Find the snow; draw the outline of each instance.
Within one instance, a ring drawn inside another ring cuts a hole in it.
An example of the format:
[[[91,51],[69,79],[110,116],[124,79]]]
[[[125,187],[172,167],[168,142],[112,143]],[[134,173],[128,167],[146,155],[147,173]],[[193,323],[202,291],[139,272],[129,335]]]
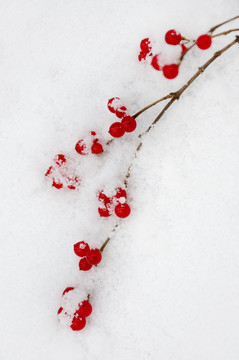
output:
[[[1,0],[0,38],[1,182],[1,259],[0,263],[1,283],[0,332],[1,340],[0,359],[5,360],[46,360],[55,359],[82,360],[160,359],[167,360],[239,360],[238,334],[239,328],[239,248],[238,239],[239,183],[238,60],[238,46],[233,47],[211,65],[171,108],[144,140],[143,146],[134,163],[128,189],[128,201],[132,211],[130,217],[122,220],[111,241],[105,249],[102,263],[88,272],[78,273],[78,259],[73,252],[73,244],[84,239],[93,247],[100,247],[117,221],[115,216],[105,219],[98,219],[96,192],[103,188],[109,192],[120,186],[138,142],[137,137],[156,117],[163,105],[159,104],[139,117],[137,131],[113,142],[101,156],[80,156],[73,150],[77,141],[94,129],[102,142],[109,140],[107,130],[116,117],[107,110],[107,99],[118,96],[132,114],[156,99],[178,89],[212,54],[234,38],[234,34],[215,39],[211,48],[205,52],[195,48],[184,60],[177,79],[170,81],[153,69],[137,61],[140,40],[148,36],[161,42],[167,29],[175,28],[187,37],[195,38],[216,24],[239,13],[238,0],[189,1],[183,0],[169,3],[161,0],[84,1],[80,0]],[[76,333],[58,323],[56,314],[61,302],[61,294],[66,287],[76,285],[90,292],[93,311],[84,330]],[[67,156],[83,180],[78,190],[54,189],[43,177],[56,155],[61,153]],[[238,27],[237,20],[222,29]]]

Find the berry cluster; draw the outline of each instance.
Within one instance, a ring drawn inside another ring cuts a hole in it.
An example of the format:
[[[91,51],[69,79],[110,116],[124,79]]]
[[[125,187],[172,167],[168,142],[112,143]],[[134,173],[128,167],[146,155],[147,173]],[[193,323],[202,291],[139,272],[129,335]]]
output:
[[[121,218],[125,218],[129,216],[131,211],[130,206],[126,203],[127,195],[126,191],[122,188],[118,188],[113,196],[109,197],[110,196],[105,195],[103,191],[98,192],[98,198],[101,203],[101,207],[98,208],[98,211],[101,217],[108,217],[112,215],[114,210],[117,217]]]
[[[92,312],[92,307],[89,301],[87,296],[83,293],[82,293],[81,289],[73,287],[67,287],[64,291],[62,295],[62,302],[61,306],[58,310],[57,314],[60,321],[70,326],[73,331],[77,331],[81,330],[85,327],[86,323],[86,319]]]
[[[82,258],[79,263],[79,268],[80,270],[87,271],[91,269],[93,265],[96,266],[99,264],[102,258],[102,255],[100,250],[96,248],[97,249],[90,249],[89,244],[84,242],[85,241],[81,241],[75,244],[74,245],[74,251],[76,255]]]
[[[137,124],[135,119],[127,113],[127,108],[123,105],[119,97],[115,97],[108,100],[108,105],[107,105],[110,112],[114,113],[119,119],[122,119],[121,122],[115,122],[110,126],[109,131],[110,135],[113,137],[117,138],[121,137],[127,132],[129,133],[134,131],[136,128]]]
[[[80,183],[80,181],[79,177],[74,174],[69,175],[68,173],[67,160],[64,154],[58,154],[58,156],[57,154],[53,160],[54,164],[54,165],[50,166],[45,174],[45,176],[47,179],[52,181],[52,186],[56,188],[56,189],[60,189],[64,187],[66,187],[69,189],[74,190],[79,187]]]
[[[190,44],[190,40],[184,38],[180,33],[173,29],[170,30],[165,33],[165,41],[168,45],[179,46],[181,47],[180,57],[175,59],[175,63],[164,64],[162,53],[157,53],[153,56],[152,48],[153,44],[151,40],[148,38],[143,39],[140,44],[140,52],[138,57],[139,61],[144,61],[148,60],[152,55],[151,65],[154,69],[158,71],[162,71],[164,76],[168,79],[173,79],[177,76],[179,72],[179,68],[181,57],[188,49],[184,44]],[[207,34],[199,36],[197,40],[193,41],[199,48],[203,50],[207,49],[211,46],[212,40],[211,36]]]
[[[88,155],[90,152],[97,155],[102,153],[103,151],[103,147],[99,140],[96,136],[96,132],[95,131],[91,131],[89,137],[84,139],[81,139],[76,143],[75,148],[76,152],[81,155]]]

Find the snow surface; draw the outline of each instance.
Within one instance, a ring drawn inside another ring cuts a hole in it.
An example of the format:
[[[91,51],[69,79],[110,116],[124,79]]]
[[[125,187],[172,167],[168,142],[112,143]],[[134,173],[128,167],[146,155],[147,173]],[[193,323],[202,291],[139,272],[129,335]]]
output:
[[[178,89],[215,51],[234,38],[234,34],[215,40],[211,49],[204,52],[196,49],[186,58],[177,79],[168,82],[160,73],[137,62],[140,40],[148,36],[163,41],[164,32],[174,27],[186,36],[196,37],[218,23],[239,13],[239,0],[185,0],[168,2],[160,0],[100,0],[0,0],[0,35],[1,183],[1,259],[0,360],[48,360],[52,359],[85,360],[157,359],[170,360],[239,360],[239,245],[238,241],[239,227],[239,158],[238,45],[232,48],[212,65],[169,110],[154,130],[145,137],[143,147],[133,167],[128,191],[132,214],[122,222],[111,243],[106,247],[102,263],[87,273],[78,273],[78,258],[73,254],[73,244],[83,239],[93,246],[100,246],[111,230],[116,218],[99,219],[95,192],[102,186],[110,188],[120,185],[137,143],[137,134],[149,125],[164,105],[158,105],[140,117],[137,133],[116,141],[99,157],[91,155],[83,158],[74,152],[75,142],[94,129],[104,141],[108,139],[107,130],[115,118],[106,108],[108,98],[119,95],[133,113],[161,96]],[[84,330],[77,334],[59,325],[56,314],[61,302],[61,293],[66,287],[76,285],[90,289],[93,311]],[[72,159],[83,179],[80,191],[55,190],[43,177],[57,153],[63,153]],[[225,28],[238,27],[239,23],[235,22]]]

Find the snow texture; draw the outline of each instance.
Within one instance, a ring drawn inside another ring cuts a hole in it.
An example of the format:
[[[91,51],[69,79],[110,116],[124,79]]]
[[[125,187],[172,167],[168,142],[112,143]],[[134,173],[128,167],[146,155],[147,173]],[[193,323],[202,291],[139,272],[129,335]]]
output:
[[[87,0],[0,0],[0,94],[1,232],[1,303],[0,312],[1,360],[97,360],[147,359],[180,360],[239,360],[239,244],[238,240],[239,228],[239,150],[238,91],[239,70],[238,66],[239,48],[235,46],[213,63],[167,112],[160,122],[144,139],[144,144],[132,169],[127,199],[132,211],[130,217],[121,221],[118,230],[105,250],[102,262],[88,272],[78,272],[78,259],[73,252],[73,244],[84,239],[93,247],[100,247],[112,229],[117,217],[99,219],[96,191],[103,188],[109,192],[120,186],[137,143],[137,135],[149,125],[164,105],[159,104],[139,117],[137,131],[115,141],[100,157],[90,154],[84,157],[74,151],[75,143],[94,129],[102,142],[109,140],[108,127],[117,119],[107,108],[108,99],[118,95],[132,114],[156,99],[178,89],[212,54],[233,39],[235,34],[215,39],[211,48],[205,52],[195,48],[185,60],[176,80],[167,80],[158,72],[137,60],[140,40],[148,36],[162,43],[167,30],[175,28],[186,37],[195,38],[216,24],[239,13],[239,0],[185,0],[168,2],[160,0]],[[78,285],[90,292],[93,311],[83,331],[75,332],[59,324],[56,314],[61,302],[61,294],[66,287]],[[79,190],[53,189],[43,176],[58,153],[66,154],[82,180]],[[239,22],[235,21],[222,29],[238,27]]]

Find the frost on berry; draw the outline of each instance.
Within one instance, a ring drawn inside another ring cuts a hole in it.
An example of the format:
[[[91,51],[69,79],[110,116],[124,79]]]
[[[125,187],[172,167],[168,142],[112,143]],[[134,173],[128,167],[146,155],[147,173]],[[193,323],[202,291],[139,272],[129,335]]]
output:
[[[145,61],[151,57],[152,55],[152,51],[151,53],[152,48],[150,39],[148,38],[146,38],[142,40],[140,44],[140,52],[138,56],[138,59],[140,62]]]
[[[110,99],[109,98],[107,106],[110,112],[115,113],[116,113],[116,110],[122,106],[123,106],[123,105],[119,97],[115,97]]]
[[[171,30],[169,30],[165,35],[165,40],[167,44],[174,45],[178,45],[182,39],[182,37],[180,33],[173,29]]]
[[[50,166],[45,174],[46,179],[51,182],[53,187],[59,190],[59,189],[66,188],[74,190],[78,188],[80,185],[80,177],[75,174],[73,169],[71,165],[71,161],[68,159],[63,155],[58,155],[53,159],[54,165]]]
[[[103,151],[103,147],[99,140],[96,136],[96,132],[95,131],[91,131],[89,134],[82,139],[78,140],[78,141],[75,146],[75,149],[77,153],[84,156],[89,154],[90,153],[97,154],[97,155],[102,153]]]
[[[57,316],[61,324],[75,331],[83,329],[86,323],[85,317],[90,315],[92,311],[91,305],[86,304],[85,301],[88,301],[88,295],[86,291],[79,286],[75,287],[70,287],[65,289],[72,289],[64,292],[63,293],[60,306],[58,311]],[[83,308],[79,314],[79,310],[82,305],[86,305],[84,310]]]

